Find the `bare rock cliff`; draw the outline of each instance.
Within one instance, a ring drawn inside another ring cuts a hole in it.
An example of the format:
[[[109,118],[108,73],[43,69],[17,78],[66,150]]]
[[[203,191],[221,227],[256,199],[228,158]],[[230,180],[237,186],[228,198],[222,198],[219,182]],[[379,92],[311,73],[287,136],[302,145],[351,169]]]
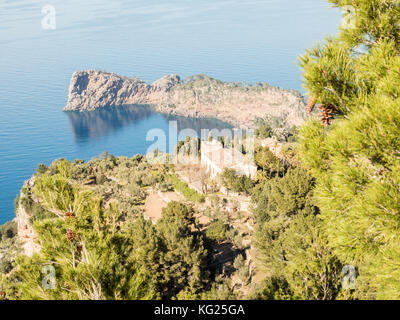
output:
[[[17,231],[18,229],[17,237],[23,253],[28,256],[32,256],[35,253],[39,252],[41,247],[37,242],[38,237],[36,233],[33,228],[32,224],[30,220],[30,216],[26,210],[23,206],[21,202],[20,202],[17,209],[16,213]],[[31,179],[25,182],[24,186],[26,186],[28,190],[34,186],[34,178]],[[21,198],[25,196],[21,191]]]
[[[300,94],[294,91],[277,88],[264,83],[259,83],[255,85],[245,85],[238,83],[225,83],[205,75],[196,75],[183,80],[177,75],[168,75],[150,84],[136,78],[129,78],[101,71],[80,71],[73,74],[70,85],[67,105],[63,110],[68,111],[89,111],[108,106],[113,106],[137,104],[152,104],[156,111],[169,114],[173,114],[191,117],[216,118],[229,123],[237,127],[254,127],[256,119],[266,119],[272,117],[280,118],[290,126],[302,124],[307,116],[305,104]]]

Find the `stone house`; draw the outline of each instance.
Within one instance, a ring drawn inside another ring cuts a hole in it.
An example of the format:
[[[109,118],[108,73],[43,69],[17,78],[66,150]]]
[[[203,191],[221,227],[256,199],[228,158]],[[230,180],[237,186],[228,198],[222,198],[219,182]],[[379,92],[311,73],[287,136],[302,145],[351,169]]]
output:
[[[215,140],[210,141],[201,141],[201,165],[206,168],[207,171],[213,179],[217,177],[226,169],[233,169],[240,175],[245,175],[251,179],[255,179],[257,171],[257,167],[254,162],[254,160],[233,148],[224,148],[222,144]]]

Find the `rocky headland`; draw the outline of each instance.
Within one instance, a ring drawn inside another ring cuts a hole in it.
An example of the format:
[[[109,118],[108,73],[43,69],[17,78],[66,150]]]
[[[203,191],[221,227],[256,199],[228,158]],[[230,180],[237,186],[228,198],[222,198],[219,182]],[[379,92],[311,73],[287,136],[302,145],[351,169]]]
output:
[[[280,118],[287,126],[297,126],[302,124],[307,116],[305,103],[300,93],[292,90],[286,90],[263,83],[258,83],[254,85],[247,85],[239,83],[226,83],[212,78],[206,75],[198,75],[189,77],[183,80],[177,75],[168,75],[150,84],[136,78],[129,78],[102,71],[92,70],[75,72],[71,79],[67,104],[63,110],[68,111],[89,111],[110,106],[133,105],[138,104],[152,105],[155,111],[167,114],[204,118],[216,118],[237,127],[245,127],[254,128],[258,119]]]

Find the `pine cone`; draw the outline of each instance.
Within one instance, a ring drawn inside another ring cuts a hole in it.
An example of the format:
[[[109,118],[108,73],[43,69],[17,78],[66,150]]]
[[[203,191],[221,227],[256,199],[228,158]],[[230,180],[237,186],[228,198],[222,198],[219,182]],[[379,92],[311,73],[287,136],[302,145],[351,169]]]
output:
[[[307,108],[307,112],[310,113],[312,112],[316,104],[316,100],[314,98],[310,97],[308,100]]]
[[[77,250],[80,254],[82,252],[83,246],[82,244],[78,244],[77,246]]]
[[[73,230],[69,229],[68,228],[66,232],[67,238],[70,241],[74,241],[76,238],[76,234]]]
[[[320,111],[318,115],[320,118],[321,123],[325,126],[327,126],[331,124],[334,117],[334,110],[331,106],[321,105],[318,108],[319,112]]]
[[[4,291],[0,291],[0,299],[3,299],[1,300],[5,299],[6,295],[6,292]]]
[[[74,218],[75,216],[74,212],[66,212],[65,214],[64,212],[64,217],[65,219],[70,218]]]

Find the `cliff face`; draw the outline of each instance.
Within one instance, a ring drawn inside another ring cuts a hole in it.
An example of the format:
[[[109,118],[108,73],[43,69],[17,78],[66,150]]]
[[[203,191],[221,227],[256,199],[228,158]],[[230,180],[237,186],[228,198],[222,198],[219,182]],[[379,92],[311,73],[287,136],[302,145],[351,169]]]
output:
[[[235,83],[225,83],[204,75],[193,76],[183,80],[177,75],[168,75],[156,81],[150,85],[139,79],[122,77],[114,74],[100,71],[81,71],[73,74],[70,85],[67,105],[63,110],[88,111],[108,106],[115,106],[133,104],[152,104],[157,112],[193,117],[215,118],[229,123],[237,127],[254,127],[258,118],[265,119],[272,117],[280,118],[290,126],[302,124],[307,116],[306,107],[300,94],[293,91],[280,89],[263,83],[252,86]]]
[[[32,224],[30,220],[30,216],[20,201],[16,213],[16,218],[15,218],[17,225],[17,238],[21,247],[22,251],[25,255],[30,256],[40,251],[40,246],[37,242],[37,235],[33,228]],[[34,186],[34,178],[32,178],[25,182],[24,186],[29,190]],[[25,196],[23,192],[21,192],[21,199]]]
[[[29,220],[29,216],[25,210],[21,205],[16,214],[17,217],[16,220],[18,228],[18,239],[22,249],[22,251],[25,255],[30,256],[40,251],[40,246],[36,243],[37,235],[32,226]]]

